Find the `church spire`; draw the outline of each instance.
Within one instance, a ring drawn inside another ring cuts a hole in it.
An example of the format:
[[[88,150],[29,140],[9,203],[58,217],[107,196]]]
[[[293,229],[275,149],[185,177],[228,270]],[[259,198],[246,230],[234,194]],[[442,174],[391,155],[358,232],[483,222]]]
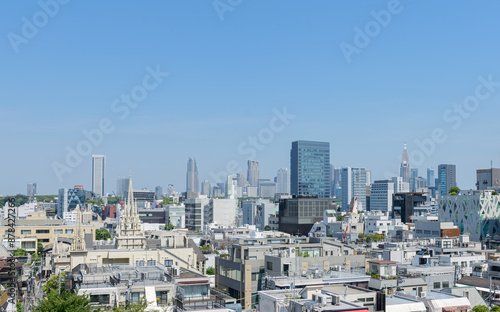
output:
[[[76,227],[74,232],[72,248],[73,251],[82,251],[86,249],[83,232],[81,226],[81,220],[82,216],[81,214],[80,205],[77,205],[76,210]]]

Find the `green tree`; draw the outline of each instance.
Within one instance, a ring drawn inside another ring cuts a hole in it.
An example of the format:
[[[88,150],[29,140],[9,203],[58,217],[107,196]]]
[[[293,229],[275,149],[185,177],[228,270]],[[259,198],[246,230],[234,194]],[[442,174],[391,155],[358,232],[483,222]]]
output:
[[[451,196],[457,195],[460,190],[460,188],[455,186],[456,187],[452,187],[449,191],[449,195],[453,195]]]
[[[303,256],[305,258],[310,257],[310,255],[308,251],[304,251]]]
[[[494,312],[500,312],[500,307],[499,306],[495,306],[489,311]]]
[[[107,198],[107,202],[109,205],[113,205],[119,203],[121,199],[120,197],[109,197]]]
[[[212,251],[212,247],[209,245],[204,245],[200,247],[200,248],[202,252],[202,253],[207,254],[211,253]]]
[[[499,195],[499,193],[495,191],[494,192],[493,190],[492,195]],[[500,311],[500,307],[499,307],[499,311]],[[498,307],[498,306],[496,306],[494,307]],[[493,309],[492,310],[493,312]]]
[[[96,229],[96,240],[104,240],[111,239],[111,236],[110,232],[106,229]]]
[[[39,255],[43,254],[44,248],[42,243],[40,242],[38,242],[37,245],[37,250],[38,254],[41,254]]]
[[[358,234],[358,238],[360,241],[364,241],[365,239],[365,237],[363,233],[359,233],[361,234]]]
[[[474,312],[489,312],[489,308],[487,306],[483,305],[480,305],[473,307],[471,311]]]
[[[39,301],[39,305],[32,310],[35,312],[52,312],[56,311],[65,312],[90,312],[95,310],[90,305],[90,300],[88,296],[82,296],[65,291],[62,291],[60,295],[57,290],[52,290],[47,293],[46,297]]]
[[[17,249],[13,252],[14,257],[15,256],[23,256],[27,254],[27,251],[23,249],[19,248]]]
[[[167,224],[166,224],[164,228],[166,231],[170,231],[174,229],[175,227],[173,224],[169,223]]]
[[[47,295],[52,291],[59,292],[59,275],[55,275],[48,279],[47,281],[42,287],[43,292]],[[61,276],[60,279],[61,283],[61,287],[64,288],[65,272],[61,272]]]
[[[162,203],[161,201],[161,205],[167,205],[172,204],[174,203],[173,198],[169,197],[164,197]]]
[[[215,275],[215,268],[211,267],[208,267],[206,270],[206,274],[209,275]]]
[[[268,225],[267,224],[264,228],[264,231],[270,231],[271,229],[272,228]]]
[[[21,302],[17,302],[16,305],[16,311],[19,312],[23,312],[23,306]]]

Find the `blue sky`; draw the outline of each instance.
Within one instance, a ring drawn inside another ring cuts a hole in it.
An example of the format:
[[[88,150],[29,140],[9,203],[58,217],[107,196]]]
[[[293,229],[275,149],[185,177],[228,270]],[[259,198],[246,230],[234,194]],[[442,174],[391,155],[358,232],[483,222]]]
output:
[[[238,146],[247,142],[249,136],[265,133],[277,109],[296,116],[281,130],[272,132],[272,138],[255,154],[261,165],[261,178],[272,178],[280,167],[289,167],[289,152],[293,139],[330,141],[332,163],[336,166],[361,166],[372,170],[372,179],[383,179],[398,170],[405,136],[411,156],[416,151],[426,152],[416,142],[431,138],[436,128],[448,137],[418,161],[420,172],[425,177],[425,169],[443,163],[456,163],[459,187],[474,188],[476,168],[500,166],[500,149],[497,143],[500,86],[480,87],[481,79],[500,81],[498,54],[500,43],[498,36],[500,3],[493,1],[455,3],[451,1],[402,1],[398,4],[388,1],[242,1],[220,17],[212,1],[167,1],[84,1],[69,1],[44,22],[42,6],[36,1],[5,1],[0,11],[0,103],[2,152],[0,158],[0,194],[26,193],[26,182],[36,181],[41,194],[55,194],[59,188],[83,184],[87,190],[91,188],[91,156],[86,156],[59,179],[53,168],[54,161],[65,165],[66,147],[74,148],[85,139],[81,131],[95,129],[104,118],[111,120],[115,130],[104,135],[102,143],[91,146],[93,154],[107,154],[107,191],[115,190],[117,177],[132,170],[135,188],[173,185],[177,191],[184,191],[187,158],[197,158],[201,181],[236,164],[246,172],[247,155],[238,152]],[[111,108],[112,102],[141,84],[150,67],[169,73],[123,121]],[[356,26],[364,32],[373,24],[374,37],[347,61],[341,49],[342,42],[355,47]],[[457,120],[457,113],[449,112],[454,103],[474,102],[476,88],[482,88],[479,104]],[[27,20],[37,19],[40,26],[28,39],[22,32]],[[395,8],[383,27],[371,13],[389,9]]]

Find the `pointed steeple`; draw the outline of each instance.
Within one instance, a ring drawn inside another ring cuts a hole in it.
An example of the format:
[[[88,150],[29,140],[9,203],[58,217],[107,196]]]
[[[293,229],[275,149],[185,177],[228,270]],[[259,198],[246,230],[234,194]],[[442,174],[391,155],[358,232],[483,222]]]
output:
[[[53,249],[52,254],[54,255],[58,255],[59,253],[58,238],[58,237],[56,234],[54,241]]]
[[[80,205],[77,205],[76,210],[76,226],[73,237],[73,242],[72,247],[71,245],[73,251],[82,251],[86,249],[83,232],[81,226],[81,220],[82,216],[81,214]]]
[[[142,231],[141,226],[141,222],[138,214],[136,201],[134,199],[132,183],[131,176],[129,180],[128,196],[126,204],[125,203],[124,213],[121,215],[119,225],[118,235],[116,239],[117,248],[122,249],[138,249],[145,248],[145,237]]]
[[[411,169],[410,166],[410,161],[407,146],[406,137],[404,143],[404,148],[401,163],[400,176],[403,180],[403,182],[409,182]]]

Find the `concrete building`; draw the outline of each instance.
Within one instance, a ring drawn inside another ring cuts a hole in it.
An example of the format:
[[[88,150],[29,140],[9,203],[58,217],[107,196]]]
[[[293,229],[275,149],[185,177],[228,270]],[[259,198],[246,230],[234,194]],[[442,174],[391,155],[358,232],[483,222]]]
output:
[[[236,225],[237,200],[233,199],[219,199],[213,198],[209,200],[209,202],[204,208],[204,224],[214,224],[227,227]]]
[[[194,157],[190,157],[192,158],[189,158],[187,163],[186,184],[186,192],[189,193],[198,193],[200,184],[199,185],[198,171],[197,167],[196,160]]]
[[[411,223],[411,218],[414,214],[415,208],[421,206],[425,204],[427,200],[424,193],[397,193],[393,195],[393,214],[394,218],[401,217],[401,222],[406,223]]]
[[[325,210],[330,210],[335,208],[332,200],[333,199],[295,196],[294,198],[280,200],[279,205],[279,218],[280,216],[279,227],[280,231],[292,234],[301,234],[303,235],[308,234],[314,224],[323,220],[323,215]]]
[[[129,184],[129,178],[125,178],[119,177],[117,180],[116,192],[116,196],[120,197],[123,201],[126,197],[125,194],[129,187],[128,182]]]
[[[248,160],[247,180],[249,185],[255,187],[257,186],[257,183],[259,179],[259,172],[260,170],[259,165],[259,161],[255,160]]]
[[[205,198],[196,198],[192,199],[186,199],[185,203],[185,216],[186,228],[191,231],[198,232],[203,232],[203,227],[205,220],[204,216],[205,206],[209,203],[209,199]]]
[[[205,196],[210,197],[211,195],[211,191],[210,193],[211,187],[211,185],[209,181],[208,180],[204,180],[201,185],[201,194]]]
[[[106,195],[105,190],[105,177],[106,155],[92,155],[92,191],[97,197],[101,197]]]
[[[277,205],[273,203],[266,199],[257,199],[259,200],[244,201],[241,203],[242,207],[243,219],[242,220],[243,225],[255,225],[258,230],[264,231],[265,226],[269,224],[269,218],[271,213],[276,210]]]
[[[476,174],[477,176],[477,183],[476,181],[477,190],[479,190],[496,189],[496,190],[500,189],[500,169],[498,168],[491,168],[489,169],[478,169]]]
[[[277,188],[276,192],[280,194],[289,194],[291,193],[290,189],[291,181],[290,170],[286,168],[281,168],[277,173],[277,184],[276,188]]]
[[[371,184],[370,193],[370,211],[392,212],[393,197],[394,191],[394,182],[391,180],[380,180],[375,182]]]
[[[394,183],[394,189],[395,193],[403,193],[410,192],[410,186],[409,182],[404,182],[403,178],[399,177],[393,177],[392,179]]]
[[[258,186],[259,184],[259,196],[262,198],[274,198],[274,197],[277,192],[277,185],[275,182],[267,181],[259,181]]]
[[[500,195],[492,195],[492,191],[484,190],[486,191],[461,191],[459,195],[453,196],[442,196],[439,202],[439,209],[438,213],[440,221],[448,222],[452,222],[459,227],[462,233],[470,233],[470,239],[474,241],[483,241],[489,235],[491,238],[500,231],[500,213],[496,207],[500,207]]]
[[[165,210],[165,216],[168,223],[173,225],[176,227],[181,228],[185,228],[186,226],[186,207],[182,204],[168,204]]]
[[[34,197],[36,194],[37,196],[37,186],[36,182],[32,182],[27,184],[27,196]]]
[[[347,212],[349,204],[354,197],[357,197],[358,201],[358,209],[363,211],[367,209],[367,195],[368,171],[364,168],[356,168],[346,167],[342,169],[341,177],[342,181],[342,210]]]

